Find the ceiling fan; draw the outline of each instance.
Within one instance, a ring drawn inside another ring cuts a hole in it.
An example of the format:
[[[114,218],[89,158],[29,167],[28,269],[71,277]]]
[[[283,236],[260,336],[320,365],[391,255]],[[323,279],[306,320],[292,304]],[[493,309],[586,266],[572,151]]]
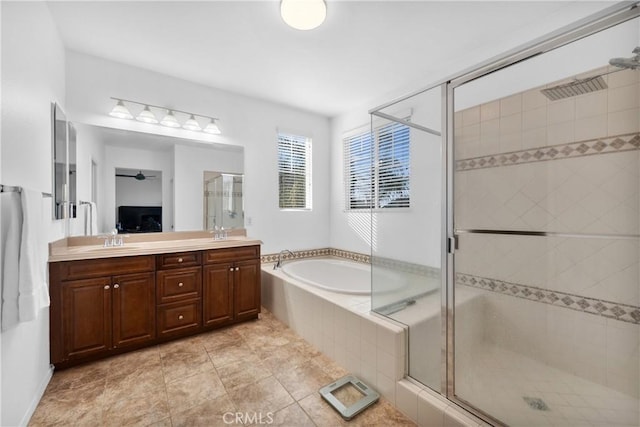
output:
[[[149,175],[144,175],[140,170],[137,174],[133,175],[120,174],[116,174],[117,177],[126,177],[135,178],[135,179],[140,181],[144,180],[148,178],[155,178],[155,176]]]

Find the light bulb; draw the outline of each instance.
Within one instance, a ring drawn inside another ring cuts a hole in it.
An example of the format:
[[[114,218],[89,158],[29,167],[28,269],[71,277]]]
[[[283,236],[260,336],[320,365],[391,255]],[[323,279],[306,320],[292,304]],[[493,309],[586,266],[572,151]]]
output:
[[[144,110],[140,112],[140,113],[136,118],[136,120],[146,123],[158,124],[158,121],[155,115],[150,111],[149,106],[145,106]]]
[[[221,132],[215,121],[215,119],[211,119],[211,120],[203,130],[204,132],[212,134],[217,134],[215,135],[221,134]]]
[[[182,126],[180,124],[178,121],[171,110],[169,110],[167,114],[160,123],[165,126],[174,128],[178,128]]]
[[[133,119],[133,116],[124,104],[122,100],[118,100],[117,104],[116,105],[109,114],[114,117],[125,119]]]
[[[199,124],[195,119],[194,115],[192,113],[190,117],[187,121],[186,121],[182,127],[185,129],[193,131],[201,131],[202,129]]]

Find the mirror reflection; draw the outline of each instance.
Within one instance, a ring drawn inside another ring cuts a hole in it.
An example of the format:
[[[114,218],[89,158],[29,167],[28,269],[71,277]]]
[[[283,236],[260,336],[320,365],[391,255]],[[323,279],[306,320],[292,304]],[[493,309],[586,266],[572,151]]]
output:
[[[239,174],[231,174],[218,172],[204,171],[204,226],[206,230],[244,228],[243,190],[243,175]]]
[[[75,218],[77,201],[76,192],[76,131],[75,127],[72,123],[67,121],[65,113],[57,103],[52,103],[52,121],[53,127],[52,131],[53,185],[53,215],[54,219]]]
[[[117,222],[116,227],[119,233],[138,233],[159,232],[163,231],[162,200],[162,171],[150,170],[140,170],[121,168],[116,168],[115,173],[116,184],[115,193]]]
[[[97,225],[95,234],[102,234],[116,228],[127,233],[147,232],[196,231],[205,229],[206,223],[203,219],[208,208],[203,198],[203,177],[205,172],[222,171],[226,174],[242,177],[244,173],[244,147],[227,144],[205,143],[193,140],[82,124],[78,124],[78,167],[80,176],[87,176],[79,190],[79,199],[95,201]],[[226,201],[226,215],[224,228],[235,228],[243,226],[242,200],[232,198]],[[87,216],[83,210],[71,224],[69,235],[80,235],[87,234],[83,221]],[[78,209],[90,209],[82,204]]]

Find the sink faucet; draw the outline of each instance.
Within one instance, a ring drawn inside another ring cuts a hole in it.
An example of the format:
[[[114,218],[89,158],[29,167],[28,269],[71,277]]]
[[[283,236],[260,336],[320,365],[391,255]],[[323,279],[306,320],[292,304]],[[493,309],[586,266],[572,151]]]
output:
[[[123,236],[118,236],[118,230],[114,228],[110,233],[109,235],[104,236],[105,240],[104,243],[104,247],[112,247],[123,246],[124,244]]]
[[[279,268],[281,266],[282,262],[282,258],[283,254],[287,254],[288,253],[291,257],[295,257],[294,253],[287,249],[280,251],[279,255],[278,253],[278,258],[276,263],[273,268],[275,270]]]

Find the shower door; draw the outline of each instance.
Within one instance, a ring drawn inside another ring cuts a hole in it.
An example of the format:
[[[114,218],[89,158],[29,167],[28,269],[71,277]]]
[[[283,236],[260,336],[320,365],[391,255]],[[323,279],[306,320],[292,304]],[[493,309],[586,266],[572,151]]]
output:
[[[640,70],[609,65],[610,58],[633,58],[633,49],[640,45],[640,20],[636,18],[453,88],[453,226],[457,241],[452,274],[454,296],[454,385],[449,397],[503,424],[525,426],[566,425],[640,425],[639,405],[640,385],[640,196]],[[594,79],[602,82],[592,87],[585,83]]]

